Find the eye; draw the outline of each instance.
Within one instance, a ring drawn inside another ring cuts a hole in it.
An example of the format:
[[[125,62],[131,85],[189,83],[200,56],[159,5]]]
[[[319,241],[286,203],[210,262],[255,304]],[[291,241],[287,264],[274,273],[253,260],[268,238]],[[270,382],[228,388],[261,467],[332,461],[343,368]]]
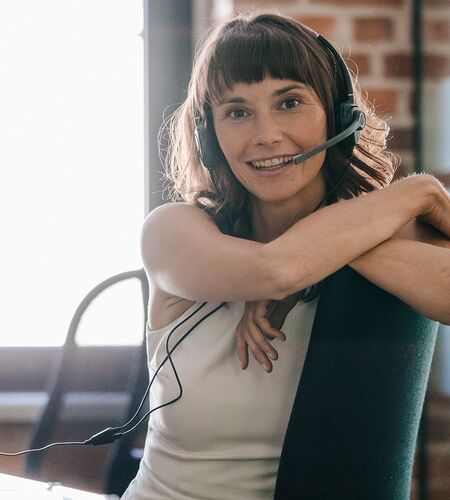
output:
[[[285,99],[284,99],[281,105],[282,108],[285,109],[291,109],[296,107],[302,102],[300,98],[296,97],[289,97]],[[287,104],[286,105],[286,106],[283,105]]]
[[[226,115],[231,117],[232,119],[237,120],[244,118],[246,116],[243,114],[247,113],[244,109],[240,108],[234,108],[236,109],[232,109],[227,112]]]

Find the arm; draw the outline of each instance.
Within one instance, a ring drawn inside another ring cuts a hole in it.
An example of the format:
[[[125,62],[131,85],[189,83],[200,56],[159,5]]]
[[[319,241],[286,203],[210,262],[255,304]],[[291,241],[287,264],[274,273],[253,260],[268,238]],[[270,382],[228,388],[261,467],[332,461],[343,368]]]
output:
[[[351,267],[371,281],[394,294],[427,316],[444,323],[450,322],[448,301],[449,293],[449,263],[450,241],[445,235],[428,224],[422,223],[414,218],[410,222],[400,227],[389,240],[376,246],[350,263]],[[267,340],[277,338],[283,341],[284,335],[279,330],[290,308],[288,303],[279,311],[281,316],[275,320],[265,318],[268,301],[257,303],[247,301],[244,315],[237,329],[237,349],[242,368],[245,369],[248,363],[247,347],[250,347],[256,360],[270,372],[272,368],[269,356],[277,360],[277,352]],[[449,197],[439,182],[440,203],[444,208],[422,218],[442,229],[448,234],[449,210]],[[419,270],[426,269],[426,281],[422,276],[411,271],[411,263],[416,265]],[[386,261],[391,266],[386,273]],[[399,266],[397,259],[404,264]],[[410,192],[409,196],[415,196]],[[312,214],[309,219],[316,215]]]
[[[378,245],[392,237],[400,228],[419,215],[429,213],[438,201],[445,206],[444,217],[440,214],[431,222],[441,226],[450,236],[450,208],[444,194],[440,194],[443,189],[434,177],[427,175],[416,175],[395,182],[384,188],[325,207],[300,220],[279,237],[265,245],[263,249],[267,256],[266,260],[278,269],[286,288],[283,299],[320,281]]]
[[[348,265],[370,281],[396,296],[429,318],[450,325],[450,240],[430,226],[414,219],[399,230],[394,236],[353,261]],[[236,331],[237,345],[237,352],[242,369],[246,369],[249,361],[248,351],[249,347],[254,357],[268,372],[272,372],[272,361],[278,359],[278,354],[271,341],[275,339],[286,340],[285,335],[279,330],[292,306],[289,301],[276,309],[279,314],[276,319],[265,316],[269,301],[261,302],[246,302],[245,311]],[[295,302],[295,296],[291,303]]]
[[[145,220],[141,236],[141,254],[145,269],[153,287],[167,296],[199,301],[239,301],[282,300],[326,277],[389,238],[404,225],[419,214],[450,236],[450,197],[447,206],[439,195],[440,185],[434,177],[427,175],[409,176],[379,190],[326,207],[300,220],[279,237],[266,244],[223,234],[212,220],[198,207],[180,203],[165,205],[153,210]]]
[[[381,288],[396,296],[427,317],[445,324],[450,324],[450,240],[431,227],[414,220],[395,234],[393,238],[379,245],[356,259],[349,264],[354,270]]]

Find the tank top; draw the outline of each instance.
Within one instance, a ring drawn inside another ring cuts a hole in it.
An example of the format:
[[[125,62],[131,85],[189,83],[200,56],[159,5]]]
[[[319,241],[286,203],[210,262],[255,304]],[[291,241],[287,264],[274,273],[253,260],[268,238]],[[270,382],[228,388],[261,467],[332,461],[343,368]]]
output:
[[[245,302],[196,302],[176,320],[159,330],[147,330],[148,365],[150,381],[166,357],[166,340],[169,351],[201,319],[210,314],[205,320],[197,325],[172,352],[171,357],[183,389],[181,398],[169,405],[157,410],[150,415],[144,453],[138,472],[122,497],[123,500],[260,500],[273,498],[280,456],[291,411],[306,356],[318,301],[317,297],[309,303],[297,303],[288,314],[282,328],[287,337],[284,342],[276,340],[270,341],[279,354],[278,359],[272,362],[273,370],[268,374],[249,351],[249,364],[246,370],[242,370],[237,356],[235,331],[244,313]],[[151,410],[178,397],[180,390],[171,364],[168,359],[156,375],[150,391],[149,405]]]

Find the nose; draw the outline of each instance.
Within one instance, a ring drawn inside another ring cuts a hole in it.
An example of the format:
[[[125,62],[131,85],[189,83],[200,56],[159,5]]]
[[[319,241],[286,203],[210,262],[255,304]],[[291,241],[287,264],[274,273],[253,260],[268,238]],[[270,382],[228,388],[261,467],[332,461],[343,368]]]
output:
[[[275,118],[269,115],[265,115],[257,118],[254,121],[252,140],[252,145],[257,146],[263,146],[270,147],[276,145],[281,142],[282,138],[282,132],[281,128],[277,122]]]

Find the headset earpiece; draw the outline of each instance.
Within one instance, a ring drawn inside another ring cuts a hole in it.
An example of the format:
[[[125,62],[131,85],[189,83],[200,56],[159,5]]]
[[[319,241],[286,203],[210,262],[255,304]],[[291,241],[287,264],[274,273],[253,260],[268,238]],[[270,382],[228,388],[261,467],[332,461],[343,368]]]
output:
[[[208,169],[210,173],[214,171],[215,167],[219,164],[223,164],[226,161],[216,137],[212,124],[207,122],[212,122],[211,112],[209,112],[206,121],[199,115],[195,116],[194,120],[195,122],[194,134],[196,147],[198,155],[203,165]]]
[[[365,113],[361,110],[357,104],[349,100],[341,103],[339,111],[337,115],[336,124],[336,134],[337,134],[349,127],[356,122],[360,125],[358,127],[354,132],[341,142],[342,145],[348,155],[352,153],[353,149],[358,142],[362,131],[366,123]]]
[[[343,58],[330,42],[321,35],[317,35],[317,41],[334,55],[334,59],[340,68],[342,77],[343,77],[345,86],[346,99],[342,101],[336,114],[336,129],[335,134],[337,135],[350,126],[355,122],[359,123],[359,128],[341,143],[350,156],[353,149],[359,140],[361,132],[366,123],[365,114],[355,102],[354,95],[353,86],[349,69]]]
[[[204,136],[205,134],[202,117],[198,115],[194,118],[195,123],[194,134],[196,147],[198,155],[200,159],[204,166],[208,168],[205,163],[204,156],[203,150],[204,152],[204,144],[207,144]]]

